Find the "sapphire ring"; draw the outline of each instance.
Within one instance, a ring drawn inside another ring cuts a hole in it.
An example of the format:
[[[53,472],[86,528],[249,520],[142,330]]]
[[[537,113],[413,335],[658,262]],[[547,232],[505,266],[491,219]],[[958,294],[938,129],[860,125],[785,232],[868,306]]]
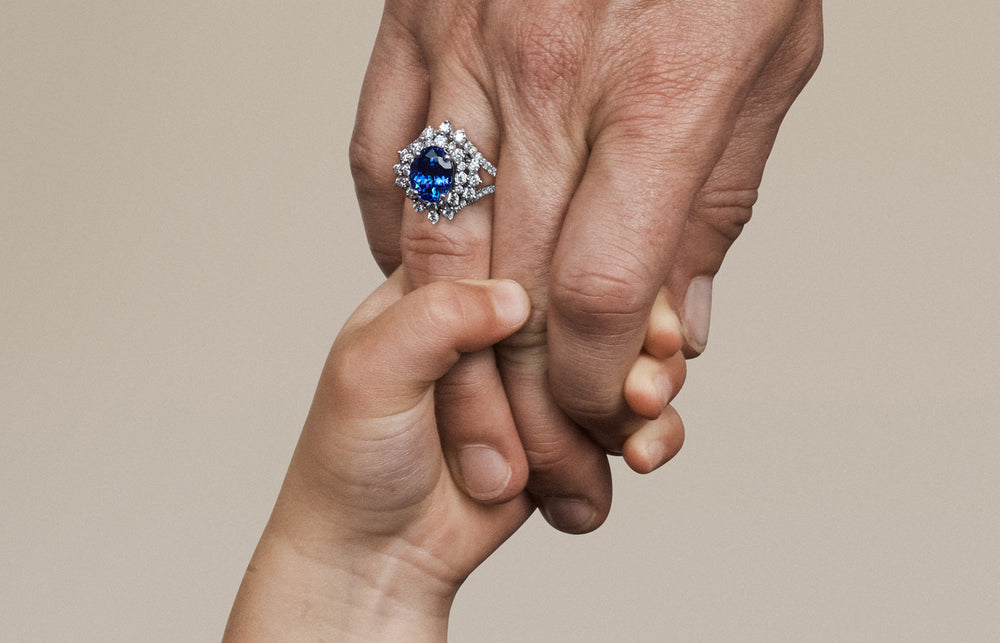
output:
[[[453,129],[450,121],[444,121],[438,129],[428,126],[417,139],[398,152],[400,162],[393,167],[396,177],[396,185],[404,189],[416,212],[426,212],[431,224],[436,224],[442,216],[451,221],[459,210],[495,192],[495,185],[483,185],[480,169],[495,178],[497,170],[468,139],[463,129]]]

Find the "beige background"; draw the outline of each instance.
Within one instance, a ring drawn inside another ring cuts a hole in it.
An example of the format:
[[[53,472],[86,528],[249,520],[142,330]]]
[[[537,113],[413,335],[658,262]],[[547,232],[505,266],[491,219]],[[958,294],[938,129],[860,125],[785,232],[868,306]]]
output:
[[[358,89],[380,12],[378,2],[7,2],[0,7],[0,641],[209,641],[219,638],[235,589],[277,490],[329,343],[350,310],[380,279],[365,245],[348,175],[346,151]],[[616,504],[605,528],[584,538],[557,534],[536,517],[469,580],[456,605],[452,633],[456,641],[1000,641],[1000,395],[998,215],[1000,10],[994,2],[910,2],[830,2],[825,63],[790,115],[773,155],[754,219],[717,281],[711,349],[695,363],[677,405],[688,425],[688,441],[680,457],[663,471],[641,478],[616,465]]]

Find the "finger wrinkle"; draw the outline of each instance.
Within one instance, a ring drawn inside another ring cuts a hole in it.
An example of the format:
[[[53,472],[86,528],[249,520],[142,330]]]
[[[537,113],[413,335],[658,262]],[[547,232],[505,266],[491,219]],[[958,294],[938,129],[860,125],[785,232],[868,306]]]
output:
[[[532,467],[531,480],[533,488],[540,475],[544,479],[545,473],[562,483],[562,477],[558,473],[577,468],[577,464],[573,456],[566,447],[563,435],[541,435],[537,432],[533,432],[530,447],[525,444],[525,454]]]
[[[488,269],[489,246],[487,240],[469,231],[463,231],[457,226],[451,226],[446,235],[425,221],[421,225],[409,227],[408,232],[401,241],[401,252],[404,262],[417,284],[423,283],[419,277],[454,279],[469,278],[486,278]]]
[[[662,280],[637,253],[621,243],[606,243],[599,253],[575,257],[571,263],[562,263],[554,274],[550,288],[550,305],[553,310],[570,319],[579,316],[597,321],[602,329],[609,318],[614,319],[647,313],[654,297],[654,292],[650,292],[646,285],[653,278]],[[636,243],[648,243],[648,237],[636,236]]]
[[[588,63],[588,44],[592,39],[589,27],[592,21],[586,16],[580,3],[569,0],[519,3],[488,3],[494,7],[488,13],[488,31],[496,36],[494,41],[502,54],[494,59],[498,86],[506,88],[505,95],[509,97],[501,106],[504,113],[521,113],[526,111],[537,116],[559,114],[578,105],[583,70]],[[517,11],[521,18],[515,22],[510,20],[511,11]]]
[[[698,196],[690,214],[688,224],[693,225],[703,224],[733,243],[752,218],[753,209],[758,197],[758,190],[754,188],[724,190],[708,189]]]
[[[544,331],[535,333],[517,333],[499,342],[495,347],[497,358],[503,365],[505,372],[516,376],[520,372],[526,371],[533,373],[544,367],[548,358],[547,351],[547,335]]]
[[[624,396],[622,391],[617,389],[612,392],[602,392],[592,386],[588,387],[567,387],[560,390],[556,398],[562,401],[564,409],[577,421],[592,430],[604,434],[611,432],[618,433],[618,422],[614,419],[624,407]]]

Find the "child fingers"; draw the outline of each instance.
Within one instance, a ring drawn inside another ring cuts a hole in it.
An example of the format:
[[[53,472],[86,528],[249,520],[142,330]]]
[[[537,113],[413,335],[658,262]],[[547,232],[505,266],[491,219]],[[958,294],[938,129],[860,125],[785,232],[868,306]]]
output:
[[[630,468],[639,473],[650,473],[672,459],[681,449],[684,439],[684,427],[680,416],[672,406],[668,406],[659,417],[645,425],[627,439],[623,447],[623,458]]]
[[[350,346],[343,358],[357,361],[346,369],[357,375],[365,374],[371,384],[384,391],[398,387],[398,393],[419,392],[444,375],[458,360],[460,355],[489,347],[516,331],[527,319],[530,304],[526,293],[516,282],[504,280],[482,281],[433,282],[402,297],[350,337]]]
[[[678,346],[678,352],[664,359],[657,358],[645,352],[641,353],[632,367],[626,378],[623,391],[626,402],[633,411],[642,417],[651,420],[658,418],[681,389],[686,377],[686,362]]]
[[[667,358],[680,351],[683,345],[683,334],[682,325],[678,317],[671,307],[665,290],[661,289],[650,312],[643,349],[652,356],[659,358]]]

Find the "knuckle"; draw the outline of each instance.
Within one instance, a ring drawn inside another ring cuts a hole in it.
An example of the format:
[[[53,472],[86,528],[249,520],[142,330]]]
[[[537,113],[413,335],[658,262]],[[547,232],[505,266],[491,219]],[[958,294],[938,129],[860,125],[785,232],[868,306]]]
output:
[[[328,365],[323,375],[325,382],[325,388],[333,392],[335,398],[343,404],[352,404],[365,398],[366,392],[370,392],[371,386],[370,375],[372,371],[370,365],[375,357],[369,345],[363,342],[351,341],[342,342],[338,340],[332,349]]]
[[[364,219],[365,230],[370,252],[381,270],[388,275],[400,265],[401,260],[398,228],[391,225],[385,225],[378,219],[371,217]]]
[[[804,62],[803,69],[803,76],[807,81],[816,72],[822,60],[824,49],[824,37],[822,23],[818,22],[806,31],[801,38],[802,42],[801,47],[802,53],[800,54]]]
[[[625,415],[621,409],[621,397],[620,392],[614,395],[597,396],[598,391],[587,391],[585,396],[577,394],[570,397],[561,394],[555,396],[563,409],[577,424],[586,429],[591,438],[607,451],[619,451],[624,440],[635,428],[626,424]]]
[[[428,329],[431,333],[436,329],[444,329],[454,326],[461,326],[468,322],[468,313],[465,299],[454,285],[446,282],[435,282],[424,287],[424,300],[419,318],[413,321],[422,329]]]
[[[435,398],[439,407],[450,408],[460,408],[470,401],[482,400],[489,392],[489,386],[482,378],[470,377],[459,377],[448,375],[435,383]]]
[[[616,55],[618,76],[628,91],[644,97],[644,102],[656,102],[665,107],[686,106],[696,97],[712,96],[723,91],[731,94],[740,82],[749,59],[753,57],[745,30],[750,23],[739,19],[737,15],[714,15],[720,12],[731,13],[737,10],[714,6],[708,15],[689,17],[690,23],[682,27],[675,16],[661,10],[648,11],[628,26],[632,37],[617,41]],[[647,55],[634,56],[635,42],[640,42]],[[720,30],[717,25],[721,20],[733,26],[744,25],[740,28]]]
[[[817,2],[816,6],[809,9],[807,15],[800,20],[791,31],[783,44],[784,52],[784,62],[789,74],[795,78],[797,87],[803,87],[817,70],[823,57],[824,45],[824,34],[821,8]]]
[[[698,224],[702,224],[720,235],[731,243],[735,241],[752,218],[752,211],[758,197],[758,190],[754,188],[737,188],[733,189],[722,189],[705,191],[697,197],[690,213],[691,220]]]
[[[400,265],[401,261],[398,245],[391,243],[384,243],[380,241],[370,241],[370,251],[373,258],[380,269],[387,277]]]
[[[455,279],[486,276],[480,268],[488,264],[490,253],[488,238],[469,229],[456,225],[448,226],[446,233],[442,232],[439,226],[425,225],[404,226],[404,232],[400,245],[402,261],[410,271],[412,280],[418,285],[437,279]]]
[[[349,145],[349,166],[355,187],[359,194],[363,194],[380,191],[380,186],[393,184],[392,162],[386,163],[384,159],[372,153],[372,149],[378,149],[364,132],[355,131]]]
[[[516,366],[535,366],[544,363],[547,353],[547,335],[546,312],[543,308],[533,306],[525,323],[517,332],[499,341],[495,347],[498,357],[506,363]]]
[[[605,332],[609,329],[633,326],[629,322],[644,317],[650,304],[643,285],[646,280],[642,275],[616,261],[604,261],[588,259],[588,265],[573,265],[556,273],[550,289],[550,304],[554,312],[568,319],[583,330]]]
[[[610,388],[601,386],[573,387],[560,386],[551,381],[553,396],[560,407],[575,423],[584,428],[592,440],[608,452],[617,452],[621,450],[622,444],[627,437],[636,431],[644,420],[626,407],[620,386]]]
[[[575,463],[573,456],[562,441],[553,436],[545,436],[529,445],[525,445],[525,453],[531,468],[533,476],[553,475],[573,467]]]
[[[717,59],[692,47],[685,50],[672,49],[659,51],[649,59],[635,60],[626,59],[620,63],[621,68],[618,77],[619,91],[606,99],[614,111],[629,118],[647,118],[654,123],[662,122],[664,111],[690,106],[694,97],[709,94],[716,91],[716,86],[721,84],[720,75],[714,68],[721,65]]]
[[[496,34],[502,56],[498,58],[504,65],[519,98],[535,110],[545,110],[562,97],[569,96],[571,88],[575,85],[584,64],[587,38],[586,22],[572,15],[578,3],[562,0],[540,0],[531,4],[527,14],[522,20],[510,21],[510,3],[496,3],[488,15],[487,22],[490,32]],[[524,13],[523,5],[519,5],[517,11]]]

